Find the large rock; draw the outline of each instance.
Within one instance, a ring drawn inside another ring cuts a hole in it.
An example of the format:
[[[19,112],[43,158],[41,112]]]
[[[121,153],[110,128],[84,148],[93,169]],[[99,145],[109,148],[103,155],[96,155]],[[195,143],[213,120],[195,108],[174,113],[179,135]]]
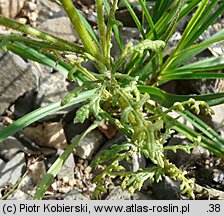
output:
[[[36,148],[32,147],[33,146],[24,145],[18,140],[14,137],[9,137],[3,141],[0,145],[0,157],[7,161],[11,160],[18,152],[22,151],[28,154],[35,155],[39,154],[42,152]]]
[[[0,15],[2,15],[8,18],[13,18],[20,13],[21,9],[23,8],[24,4],[27,1],[25,0],[0,0]]]
[[[27,175],[23,178],[18,187],[18,189],[22,191],[23,192],[30,194],[34,194],[35,192],[34,190],[37,185],[43,177],[45,175],[46,171],[46,167],[44,163],[44,161],[37,161],[35,162],[29,166],[29,171]]]
[[[214,113],[211,117],[212,124],[213,124],[215,129],[219,132],[221,133],[222,137],[224,137],[224,126],[223,128],[224,120],[224,116],[223,114],[224,110],[224,106],[223,104],[219,104],[221,105],[218,105],[211,107],[214,112]]]
[[[85,138],[77,145],[76,150],[76,154],[81,158],[85,159],[89,159],[93,156],[103,143],[105,139],[101,132],[100,131],[96,129],[87,134]]]
[[[59,149],[57,148],[61,148],[63,149],[67,147],[67,141],[64,133],[63,126],[61,122],[45,122],[42,124],[38,124],[38,125],[34,127],[30,126],[23,129],[23,133],[31,140],[36,144],[39,146],[54,148]]]
[[[175,200],[179,199],[180,187],[180,182],[172,179],[167,176],[165,176],[163,180],[157,183],[154,183],[152,186],[153,195],[154,195],[156,199],[163,200]]]
[[[48,18],[45,22],[41,23],[39,27],[40,29],[45,31],[56,36],[66,40],[73,41],[77,40],[77,36],[68,17],[62,16],[64,17],[60,17],[49,19]]]
[[[40,70],[40,84],[38,88],[37,101],[36,103],[42,106],[46,105],[50,103],[55,102],[62,99],[68,92],[67,88],[66,87],[68,83],[67,84],[66,78],[64,75],[58,72],[50,74],[42,73]]]
[[[134,193],[133,194],[128,192],[127,190],[122,190],[120,186],[118,186],[113,189],[112,190],[106,198],[106,200],[150,200],[154,199],[151,195],[142,193],[142,192],[137,191]]]
[[[70,155],[65,162],[62,167],[57,176],[59,180],[60,179],[64,180],[66,181],[74,179],[74,173],[75,163],[73,154],[70,154]],[[64,151],[60,149],[58,149],[58,151],[59,155],[63,154]]]
[[[24,192],[18,189],[17,189],[6,199],[11,200],[31,200],[32,198],[31,196]]]
[[[9,52],[4,54],[0,53],[2,56],[0,59],[0,63],[1,67],[0,72],[1,83],[0,88],[0,114],[2,114],[10,105],[12,103],[19,97],[23,95],[25,93],[34,89],[36,89],[38,83],[37,72],[33,66],[29,63],[27,63],[20,57]]]
[[[21,152],[22,153],[19,153],[11,160],[7,163],[5,165],[3,169],[1,170],[0,175],[0,187],[4,187],[6,185],[15,185],[15,184],[23,174],[25,167],[25,154]]]

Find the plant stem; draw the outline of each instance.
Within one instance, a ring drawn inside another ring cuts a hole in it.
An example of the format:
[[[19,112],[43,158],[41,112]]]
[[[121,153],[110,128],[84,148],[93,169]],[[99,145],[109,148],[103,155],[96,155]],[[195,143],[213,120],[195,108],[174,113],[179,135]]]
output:
[[[21,32],[32,36],[38,38],[52,43],[59,46],[59,47],[63,47],[69,50],[77,53],[81,53],[85,51],[84,50],[83,47],[75,44],[71,42],[64,40],[52,35],[34,28],[29,26],[24,25],[20,23],[9,19],[2,16],[0,16],[0,25],[2,25],[9,28],[14,29]]]
[[[105,26],[103,12],[103,0],[96,0],[97,20],[98,18],[98,28],[100,40],[101,48],[102,53],[105,58],[106,56],[106,41]]]
[[[61,0],[61,3],[67,14],[72,24],[83,44],[87,52],[97,59],[101,59],[102,61],[102,58],[100,54],[96,44],[95,43],[92,39],[84,25],[79,16],[77,10],[73,4],[71,0]]]
[[[114,0],[112,8],[110,11],[109,15],[107,28],[106,39],[106,47],[107,45],[106,52],[106,58],[109,62],[108,63],[110,64],[110,56],[111,40],[112,30],[114,23],[115,17],[115,13],[117,9],[118,0]]]

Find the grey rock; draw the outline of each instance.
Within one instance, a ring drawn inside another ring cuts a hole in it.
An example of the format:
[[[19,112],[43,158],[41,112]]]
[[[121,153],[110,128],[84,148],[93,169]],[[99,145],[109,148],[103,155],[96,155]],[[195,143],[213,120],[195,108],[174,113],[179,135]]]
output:
[[[37,6],[41,13],[42,10],[45,10],[57,12],[61,10],[60,4],[59,6],[56,2],[49,0],[38,0],[37,2]]]
[[[71,41],[76,41],[78,37],[77,36],[68,17],[64,16],[62,17],[61,17],[49,19],[40,24],[39,28],[42,30],[54,35],[60,38]]]
[[[127,137],[123,134],[119,132],[117,132],[115,136],[111,139],[110,139],[104,143],[101,147],[99,151],[96,155],[96,156],[100,154],[101,151],[108,149],[113,145],[116,144],[120,144],[126,141],[128,141]]]
[[[76,155],[80,157],[81,158],[86,159],[90,159],[93,155],[98,150],[105,140],[104,136],[103,135],[99,130],[96,129],[87,134],[85,138],[77,145],[76,150]]]
[[[31,91],[26,93],[24,93],[26,94],[18,98],[15,102],[10,108],[10,109],[13,113],[16,119],[17,117],[17,119],[32,111],[36,108],[36,92]]]
[[[128,27],[136,27],[136,25],[129,11],[127,10],[129,9],[122,9],[124,10],[120,10],[116,12],[116,19],[122,22],[123,24],[123,26]],[[140,7],[133,7],[133,11],[134,10],[136,14],[140,21],[142,19],[142,15],[141,15],[142,13],[140,9],[139,11]]]
[[[7,161],[11,160],[18,152],[22,151],[26,153],[26,154],[30,154],[35,155],[40,153],[40,151],[39,150],[27,145],[27,146],[24,145],[18,140],[14,137],[9,137],[3,141],[2,142],[0,145],[0,157]]]
[[[20,151],[13,159],[6,163],[6,164],[2,170],[1,169],[0,178],[0,187],[2,187],[6,185],[14,185],[19,179],[22,175],[24,171],[26,165],[25,160],[25,154],[21,152]]]
[[[19,97],[23,95],[23,94],[36,88],[38,84],[38,80],[37,73],[36,69],[30,63],[26,63],[22,58],[9,52],[2,55],[0,59],[1,70],[0,71],[1,82],[0,89],[0,114],[4,112],[10,105],[12,103]]]
[[[89,13],[87,15],[87,20],[91,23],[96,24],[97,22],[97,14],[95,12],[89,11]]]
[[[213,181],[222,185],[224,185],[224,172],[222,170],[214,169],[213,172]]]
[[[69,180],[74,179],[74,171],[75,165],[74,158],[73,154],[70,154],[70,155],[65,162],[62,167],[57,176],[59,180],[60,179],[64,179]],[[64,151],[60,149],[59,148],[58,152],[60,156]]]
[[[68,143],[71,143],[72,139],[77,135],[78,135],[88,128],[90,126],[91,122],[88,120],[85,121],[85,122],[81,124],[79,123],[76,124],[72,122],[72,123],[65,124],[64,129],[65,135]]]
[[[216,130],[216,131],[220,132],[221,136],[224,137],[224,114],[223,116],[224,108],[224,104],[220,104],[220,105],[213,106],[211,107],[214,112],[213,116],[212,114],[211,117],[211,121],[214,126],[214,127]]]
[[[196,147],[192,149],[191,155],[191,159],[194,160],[196,160],[200,158],[209,158],[210,154],[209,150],[208,150],[201,146],[196,146]]]
[[[24,4],[27,1],[25,0],[0,0],[0,11],[1,15],[2,15],[8,18],[13,18],[20,13],[21,9],[23,8]]]
[[[134,153],[132,156],[132,171],[135,172],[136,172],[140,169],[144,169],[146,166],[146,160],[144,156],[140,154]]]
[[[49,103],[57,101],[62,99],[68,92],[66,86],[67,86],[66,77],[62,74],[58,72],[51,74],[46,74],[42,73],[40,77],[40,84],[38,88],[37,102],[35,102],[41,106],[43,106],[49,104]]]
[[[76,189],[75,189],[71,191],[64,197],[64,200],[88,200],[88,198],[84,196]]]
[[[119,187],[116,187],[113,189],[112,190],[106,198],[106,200],[131,200],[131,193],[130,193],[126,190],[122,190],[121,187],[117,186]]]
[[[46,172],[46,168],[44,162],[45,161],[37,161],[35,162],[29,166],[29,171],[27,175],[23,178],[18,187],[18,189],[19,189],[24,192],[29,192],[30,195],[32,193],[34,189],[43,177]]]
[[[11,200],[32,200],[32,197],[28,194],[18,189],[17,189],[6,199]]]
[[[155,200],[155,197],[151,194],[146,194],[138,191],[136,192],[135,193],[131,195],[133,201],[134,200]]]
[[[0,157],[0,170],[3,170],[6,164],[5,161],[3,161]]]
[[[179,198],[180,186],[180,182],[172,179],[167,176],[165,176],[163,180],[158,183],[154,183],[152,186],[152,190],[153,194],[154,195],[156,199],[163,200],[175,200]]]
[[[5,126],[1,121],[0,124],[0,129],[1,131],[4,127],[5,129]]]
[[[153,196],[149,194],[145,194],[141,192],[137,191],[134,193],[133,194],[129,192],[126,190],[121,190],[123,189],[119,186],[117,186],[113,189],[112,189],[108,196],[107,195],[106,200],[152,200],[153,198]]]

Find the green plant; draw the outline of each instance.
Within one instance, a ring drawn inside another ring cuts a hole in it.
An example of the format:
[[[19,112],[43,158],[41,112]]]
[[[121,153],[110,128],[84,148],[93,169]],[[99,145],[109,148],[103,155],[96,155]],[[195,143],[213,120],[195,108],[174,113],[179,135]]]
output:
[[[173,95],[160,90],[159,86],[171,80],[180,79],[213,79],[224,78],[223,73],[217,73],[217,69],[223,69],[224,57],[212,58],[189,64],[185,64],[189,59],[198,54],[214,43],[224,40],[224,29],[203,42],[195,43],[198,38],[219,16],[224,10],[223,1],[217,0],[189,1],[185,0],[153,1],[137,0],[142,9],[142,20],[139,20],[128,0],[122,0],[118,6],[118,0],[114,0],[111,4],[106,0],[96,0],[96,5],[98,24],[98,33],[96,34],[81,14],[73,5],[71,0],[59,0],[65,10],[82,42],[82,46],[58,38],[45,32],[20,24],[15,21],[0,16],[0,24],[28,35],[27,37],[13,33],[9,35],[0,35],[1,47],[4,51],[9,50],[21,56],[55,68],[62,72],[67,74],[70,81],[78,82],[79,86],[71,91],[61,102],[57,102],[38,109],[16,121],[0,132],[0,142],[20,129],[53,112],[83,101],[84,105],[78,110],[74,122],[82,122],[92,114],[95,118],[95,123],[78,137],[76,137],[64,154],[59,158],[45,176],[39,185],[34,199],[41,199],[63,163],[81,139],[91,130],[104,120],[110,121],[123,133],[128,137],[129,141],[119,145],[115,145],[110,149],[103,152],[92,164],[93,167],[112,159],[112,163],[104,169],[102,173],[93,180],[97,185],[94,195],[98,197],[101,191],[106,191],[107,178],[119,177],[122,181],[122,189],[128,188],[131,192],[141,188],[146,178],[152,182],[161,180],[163,176],[167,175],[174,179],[182,181],[181,191],[194,199],[194,181],[186,178],[185,173],[169,162],[165,155],[165,151],[181,149],[187,152],[196,145],[201,145],[219,156],[224,156],[224,139],[217,134],[213,129],[209,127],[196,116],[203,108],[208,115],[212,112],[209,105],[222,104],[224,93],[220,93],[204,95]],[[114,18],[119,5],[127,7],[141,34],[142,38],[137,44],[128,43],[124,46],[118,29],[122,27],[122,23]],[[165,60],[164,49],[176,29],[176,25],[194,10],[193,15],[182,35],[181,39],[175,48]],[[142,154],[152,162],[152,166],[136,172],[127,171],[120,163],[123,159],[129,161],[132,154]],[[169,147],[163,146],[173,131],[182,132],[193,144],[185,147],[180,145]],[[170,111],[175,111],[192,123],[200,132],[194,131],[168,115]],[[116,61],[111,54],[111,39],[114,34],[120,50],[120,56]],[[99,73],[94,73],[83,67],[81,63],[88,60],[93,62]],[[67,58],[66,54],[77,54],[78,61]],[[107,22],[102,8],[106,9]],[[149,4],[153,9],[153,14],[148,9]],[[195,114],[190,113],[192,109]]]

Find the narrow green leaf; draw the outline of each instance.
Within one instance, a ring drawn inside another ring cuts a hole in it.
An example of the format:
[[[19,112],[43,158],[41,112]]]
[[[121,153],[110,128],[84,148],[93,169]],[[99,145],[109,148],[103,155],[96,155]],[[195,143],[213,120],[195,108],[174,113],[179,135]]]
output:
[[[153,15],[153,20],[155,24],[163,14],[164,14],[174,1],[172,0],[156,0],[156,2]]]
[[[141,93],[148,93],[152,99],[163,106],[168,108],[172,106],[175,102],[181,102],[189,100],[191,98],[195,99],[196,100],[202,100],[206,101],[209,105],[216,105],[220,104],[224,102],[224,93],[203,94],[201,95],[178,95],[167,93],[164,91],[160,89],[155,87],[142,85],[138,85],[138,88]]]
[[[61,101],[55,102],[35,110],[22,117],[14,122],[10,125],[0,131],[0,143],[9,136],[10,136],[21,130],[23,128],[35,122],[36,121],[41,119],[47,116],[60,110],[64,109],[73,105],[81,102],[91,98],[95,96],[95,91],[97,90],[93,89],[95,90],[90,90],[79,94],[77,98],[73,98],[69,103],[64,106],[61,106]]]
[[[218,144],[216,145],[218,145],[224,149],[224,138],[223,138],[215,131],[209,126],[206,124],[200,119],[189,111],[187,110],[186,110],[182,113],[183,112],[178,112],[182,117],[188,121],[205,135],[212,140]]]
[[[209,72],[182,72],[178,73],[173,73],[162,75],[158,77],[158,84],[162,84],[166,81],[174,80],[187,79],[219,79],[224,78],[224,74],[223,73]]]
[[[174,73],[185,72],[192,71],[190,72],[199,71],[208,71],[215,70],[224,69],[224,56],[219,56],[221,57],[217,57],[207,58],[203,60],[199,61],[183,66],[182,67],[173,69],[168,71],[164,71],[163,74]]]
[[[203,11],[204,12],[206,8],[209,3],[209,0],[202,0],[198,8],[193,16],[189,22],[182,35],[181,39],[178,44],[176,51],[185,48],[187,46],[188,38],[190,38],[192,33],[195,29],[194,28],[198,29],[197,28],[198,22],[200,25],[200,19],[203,15]]]
[[[146,2],[143,2],[143,0],[139,0],[139,2],[143,10],[145,16],[150,27],[150,28],[152,31],[154,35],[154,38],[157,40],[158,39],[157,34],[154,23],[149,12],[148,8],[146,6]]]
[[[201,17],[201,26],[197,29],[195,29],[191,37],[191,38],[188,39],[188,45],[194,44],[193,43],[194,41],[199,38],[206,29],[215,22],[218,17],[224,13],[224,4],[221,4],[215,12],[208,16],[206,13],[203,17]],[[215,3],[216,5],[218,0],[216,1],[212,1],[211,6],[210,4],[210,11],[214,11]],[[207,8],[206,10],[206,12],[207,14],[209,10]]]
[[[217,42],[223,41],[224,39],[224,29],[221,30],[210,37],[205,41],[201,43],[193,45],[190,47],[175,53],[175,55],[171,55],[164,65],[162,71],[164,71],[176,68],[186,62],[193,57],[197,55],[206,49],[211,45]],[[162,73],[164,72],[160,72]]]
[[[187,138],[193,142],[194,142],[196,138],[200,137],[201,138],[200,145],[204,147],[215,154],[220,157],[223,157],[224,153],[224,145],[222,146],[218,145],[212,140],[203,136],[201,133],[199,133],[192,129],[181,123],[169,116],[167,116],[166,119],[169,123],[167,124],[172,124],[172,128],[178,132],[185,135]]]
[[[68,72],[72,67],[72,66],[66,63],[62,63],[62,61],[59,61],[57,64],[57,60],[54,56],[54,58],[49,56],[51,55],[43,54],[32,48],[23,44],[16,42],[12,44],[10,44],[9,49],[9,50],[18,55],[24,58],[32,60],[56,69],[62,73],[65,74],[69,73]]]
[[[146,36],[143,28],[140,21],[139,20],[136,14],[128,1],[129,0],[123,0],[124,3],[131,15],[135,23],[143,38],[144,40],[146,37]]]

